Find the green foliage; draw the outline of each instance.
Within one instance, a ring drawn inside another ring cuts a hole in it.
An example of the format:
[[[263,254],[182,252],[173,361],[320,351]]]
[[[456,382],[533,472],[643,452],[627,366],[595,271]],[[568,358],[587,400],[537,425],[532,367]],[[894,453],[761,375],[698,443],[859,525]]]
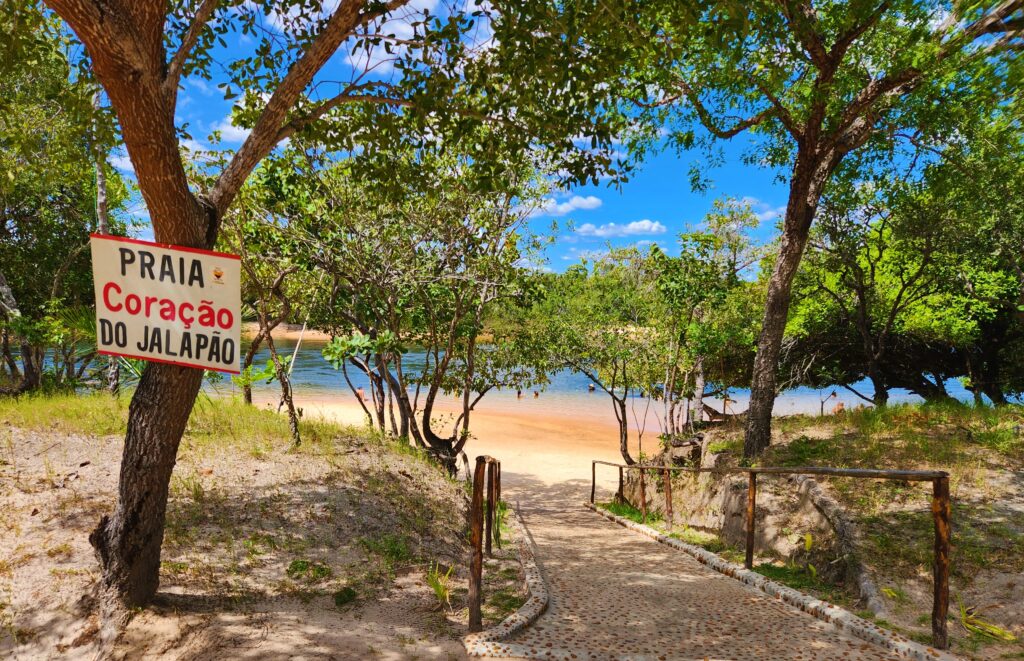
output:
[[[354,601],[358,595],[357,591],[352,586],[347,586],[335,592],[333,596],[334,603],[336,607],[340,608]]]
[[[399,534],[387,534],[374,538],[363,537],[360,541],[366,552],[379,557],[389,571],[411,560],[413,556],[406,538]]]
[[[58,385],[75,386],[82,380],[94,354],[89,345],[93,292],[88,247],[89,232],[97,230],[95,160],[106,154],[114,143],[113,119],[108,110],[93,108],[94,85],[72,58],[73,43],[59,21],[34,2],[12,2],[0,7],[0,71],[4,72],[4,84],[0,90],[0,277],[9,287],[17,312],[5,310],[10,301],[0,306],[0,327],[13,336],[12,341],[35,351],[56,349],[47,380]],[[123,212],[129,191],[117,172],[104,162],[113,233],[125,232]]]
[[[439,563],[434,562],[428,570],[425,576],[426,581],[433,591],[438,601],[440,607],[445,607],[451,610],[451,579],[454,569],[454,565],[449,567],[447,571],[443,571]]]
[[[500,548],[503,538],[507,537],[508,525],[507,521],[509,510],[509,506],[506,501],[500,500],[497,504],[495,512],[495,526],[494,531],[495,537],[495,541]]]
[[[813,594],[833,603],[845,601],[840,590],[834,586],[819,578],[816,571],[811,572],[809,568],[791,564],[779,565],[767,563],[762,563],[754,567],[754,571],[774,581],[800,591]]]
[[[258,383],[271,384],[277,377],[277,371],[272,359],[267,359],[266,363],[257,369],[252,365],[243,368],[238,375],[231,376],[231,380],[240,387],[251,386]],[[288,370],[292,357],[286,355],[279,358],[284,370]]]
[[[317,562],[304,559],[296,559],[291,562],[286,569],[286,575],[294,580],[301,580],[310,584],[321,582],[328,579],[332,576],[332,571],[330,567],[322,563]]]
[[[675,530],[669,533],[670,536],[692,545],[698,546],[713,553],[721,553],[729,547],[718,535],[694,529],[688,526],[684,526],[681,530]]]
[[[649,511],[645,520],[641,510],[625,502],[608,501],[596,504],[600,507],[611,513],[638,523],[653,523],[661,520],[662,516],[658,513]]]

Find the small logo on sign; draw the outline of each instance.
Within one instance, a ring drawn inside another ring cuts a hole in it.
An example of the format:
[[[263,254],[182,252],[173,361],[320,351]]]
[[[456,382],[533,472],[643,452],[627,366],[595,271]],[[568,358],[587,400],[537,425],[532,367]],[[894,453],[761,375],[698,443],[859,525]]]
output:
[[[214,276],[215,284],[224,284],[222,278],[224,274],[223,270],[218,267],[214,267],[212,272]]]

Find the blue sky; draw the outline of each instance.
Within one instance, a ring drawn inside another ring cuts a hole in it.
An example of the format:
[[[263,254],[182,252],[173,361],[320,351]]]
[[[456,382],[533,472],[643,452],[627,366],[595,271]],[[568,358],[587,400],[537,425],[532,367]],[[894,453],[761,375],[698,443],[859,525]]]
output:
[[[531,219],[531,228],[546,234],[553,220],[559,222],[558,240],[547,250],[548,268],[561,271],[587,253],[604,250],[607,245],[620,246],[657,242],[670,254],[675,252],[676,235],[699,223],[716,198],[726,196],[747,200],[762,221],[755,238],[765,242],[772,235],[786,199],[786,187],[778,182],[773,171],[745,164],[741,158],[752,137],[742,134],[725,146],[725,163],[709,172],[713,187],[705,192],[693,192],[689,184],[688,169],[700,154],[677,154],[673,149],[652,156],[618,189],[609,185],[585,186],[551,195],[543,211]],[[212,82],[193,77],[184,79],[175,116],[179,127],[186,125],[194,140],[182,142],[191,149],[210,149],[212,132],[220,131],[220,149],[237,149],[249,132],[230,123],[234,101],[225,100],[216,76]],[[344,80],[367,74],[380,80],[395,75],[387,59],[341,51],[329,62],[320,78]],[[252,52],[256,40],[237,33],[214,59],[226,61],[239,54]],[[288,17],[271,17],[262,21],[268,33],[288,31]],[[141,238],[152,239],[152,230],[145,224],[146,212],[140,201],[130,211],[143,222],[138,233]],[[112,164],[129,173],[131,164],[123,151],[112,155]],[[439,10],[437,0],[413,0],[413,8]],[[388,23],[388,28],[401,38],[409,27],[398,20]]]
[[[753,235],[761,243],[775,236],[777,223],[784,212],[787,190],[776,179],[774,171],[745,164],[740,158],[749,144],[747,136],[739,136],[726,146],[726,159],[723,165],[709,171],[712,187],[706,192],[696,192],[691,189],[688,171],[693,162],[702,160],[698,152],[678,154],[673,150],[664,151],[641,163],[629,181],[617,188],[610,186],[585,186],[554,196],[548,212],[537,216],[531,224],[537,232],[547,231],[553,219],[559,223],[558,241],[548,251],[549,267],[558,271],[579,260],[581,254],[603,250],[610,244],[616,247],[656,242],[670,254],[675,254],[676,236],[698,225],[718,197],[731,197],[747,201],[762,222]],[[572,229],[563,221],[571,219]]]

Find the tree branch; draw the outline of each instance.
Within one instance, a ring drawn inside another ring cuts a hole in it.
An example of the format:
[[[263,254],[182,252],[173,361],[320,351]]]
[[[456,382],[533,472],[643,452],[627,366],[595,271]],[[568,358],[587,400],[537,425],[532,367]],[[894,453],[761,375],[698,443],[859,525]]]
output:
[[[833,63],[821,37],[820,30],[816,29],[818,22],[817,16],[813,8],[808,2],[794,2],[790,0],[778,0],[784,15],[791,29],[800,41],[815,67],[822,71],[834,69]]]
[[[293,65],[277,87],[261,113],[251,133],[217,180],[208,197],[220,216],[228,208],[250,172],[277,144],[280,131],[288,112],[294,105],[315,75],[326,63],[344,41],[357,29],[399,7],[407,4],[409,0],[392,0],[381,8],[364,12],[364,0],[342,0],[337,9],[328,21],[321,32]]]
[[[892,3],[888,0],[884,0],[868,17],[865,21],[850,28],[839,37],[829,51],[829,56],[830,60],[839,61],[844,57],[851,44],[875,25],[890,7]]]
[[[178,85],[187,59],[217,7],[219,0],[202,0],[178,49],[168,64],[166,76],[163,85],[163,91],[173,110],[177,94]]]
[[[767,109],[751,117],[740,121],[729,129],[722,129],[714,123],[712,115],[703,104],[688,83],[680,81],[679,86],[688,100],[693,106],[702,124],[707,130],[720,139],[729,139],[753,126],[758,125],[775,114],[774,108]]]

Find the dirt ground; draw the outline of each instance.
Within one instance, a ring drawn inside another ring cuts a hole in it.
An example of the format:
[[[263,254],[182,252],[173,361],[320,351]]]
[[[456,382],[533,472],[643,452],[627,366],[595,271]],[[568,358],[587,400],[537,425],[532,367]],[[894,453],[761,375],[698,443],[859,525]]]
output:
[[[153,606],[134,615],[123,635],[104,651],[114,658],[209,659],[453,659],[465,657],[460,638],[465,633],[464,576],[453,578],[452,609],[442,607],[424,578],[432,563],[464,565],[464,488],[419,458],[355,436],[331,447],[288,453],[281,449],[210,448],[184,441],[172,485],[163,550],[160,592]],[[0,421],[0,659],[96,658],[101,651],[98,610],[93,598],[98,568],[87,538],[96,521],[113,506],[122,443],[120,437],[94,437],[16,429]],[[488,594],[501,590],[514,610],[518,581],[511,552],[505,552],[502,566],[488,569],[492,579],[506,584],[488,586]],[[488,607],[484,613],[494,622],[504,610]]]

